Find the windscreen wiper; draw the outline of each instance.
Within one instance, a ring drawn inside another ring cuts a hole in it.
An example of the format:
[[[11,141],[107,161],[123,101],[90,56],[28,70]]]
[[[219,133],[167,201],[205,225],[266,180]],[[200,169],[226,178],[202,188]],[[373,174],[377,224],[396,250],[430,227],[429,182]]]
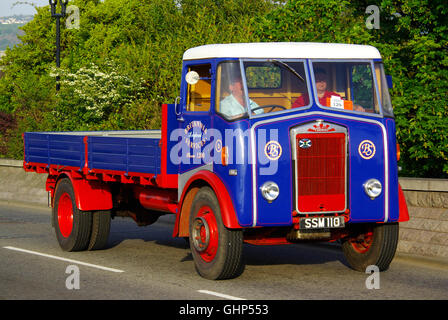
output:
[[[275,64],[279,64],[284,67],[288,69],[290,71],[303,82],[305,83],[306,82],[304,78],[298,73],[297,73],[295,69],[292,68],[292,67],[285,63],[279,60],[273,59],[269,59],[268,62],[271,62]]]

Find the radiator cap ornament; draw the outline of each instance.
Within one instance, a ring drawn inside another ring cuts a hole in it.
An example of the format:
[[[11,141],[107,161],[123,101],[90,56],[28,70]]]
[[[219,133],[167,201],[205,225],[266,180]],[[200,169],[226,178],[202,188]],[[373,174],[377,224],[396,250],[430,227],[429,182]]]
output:
[[[335,128],[331,127],[331,125],[327,123],[320,119],[316,120],[316,125],[315,123],[312,127],[308,128],[308,132],[331,132],[335,131]]]

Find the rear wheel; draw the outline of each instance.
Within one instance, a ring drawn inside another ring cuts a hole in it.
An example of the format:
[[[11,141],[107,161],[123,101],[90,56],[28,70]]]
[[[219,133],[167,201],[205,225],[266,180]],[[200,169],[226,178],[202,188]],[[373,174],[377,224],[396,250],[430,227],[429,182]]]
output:
[[[372,224],[360,226],[357,227],[349,238],[345,239],[342,245],[343,252],[347,261],[352,268],[358,271],[365,272],[367,267],[370,265],[374,265],[378,267],[380,271],[384,271],[388,269],[391,262],[395,254],[398,242],[399,228],[398,223],[393,223],[389,224]]]
[[[53,211],[53,224],[55,228],[56,236],[59,244],[62,249],[66,251],[78,251],[85,250],[89,244],[92,222],[92,216],[90,212],[84,212],[78,209],[76,205],[74,190],[70,180],[67,177],[58,182],[56,187]]]
[[[104,248],[107,244],[109,236],[110,231],[111,217],[111,211],[94,211],[92,214],[92,228],[90,240],[88,247],[88,250],[99,250]]]
[[[243,244],[243,235],[241,230],[231,230],[226,228],[223,223],[219,203],[213,190],[208,187],[203,187],[197,193],[193,201],[190,217],[190,234],[189,238],[190,246],[197,271],[202,277],[213,280],[234,278],[240,275],[244,268],[242,256]]]

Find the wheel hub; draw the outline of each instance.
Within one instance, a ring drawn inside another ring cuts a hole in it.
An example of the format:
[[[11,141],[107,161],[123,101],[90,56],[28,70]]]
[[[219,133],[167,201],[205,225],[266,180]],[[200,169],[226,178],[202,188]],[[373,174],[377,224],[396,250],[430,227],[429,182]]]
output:
[[[73,205],[69,193],[65,193],[61,195],[58,204],[58,212],[57,210],[59,228],[62,236],[66,238],[70,236],[73,226]]]
[[[192,233],[192,242],[194,248],[205,262],[211,262],[216,255],[218,248],[218,228],[215,216],[212,209],[207,206],[202,206],[199,210],[193,222],[191,233]]]
[[[203,252],[208,247],[210,238],[210,230],[207,222],[204,218],[200,217],[199,217],[195,219],[193,226],[193,242],[195,249],[199,252]]]
[[[366,253],[370,248],[373,242],[373,233],[370,229],[369,231],[356,237],[351,239],[350,242],[356,252],[360,253]]]

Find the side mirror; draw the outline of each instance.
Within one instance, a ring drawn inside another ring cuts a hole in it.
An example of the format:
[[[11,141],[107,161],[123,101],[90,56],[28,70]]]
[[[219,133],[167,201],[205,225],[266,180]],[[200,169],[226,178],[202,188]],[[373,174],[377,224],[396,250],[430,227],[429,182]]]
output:
[[[387,83],[389,89],[393,89],[392,75],[391,77],[391,75],[386,75],[386,79]]]
[[[181,98],[179,95],[175,100],[174,111],[176,115],[178,121],[179,121],[183,122],[184,120],[182,116],[182,114],[181,105],[179,103],[181,99]]]
[[[200,79],[200,78],[199,74],[195,71],[190,71],[186,74],[185,78],[186,82],[191,85],[193,85],[197,83]]]

